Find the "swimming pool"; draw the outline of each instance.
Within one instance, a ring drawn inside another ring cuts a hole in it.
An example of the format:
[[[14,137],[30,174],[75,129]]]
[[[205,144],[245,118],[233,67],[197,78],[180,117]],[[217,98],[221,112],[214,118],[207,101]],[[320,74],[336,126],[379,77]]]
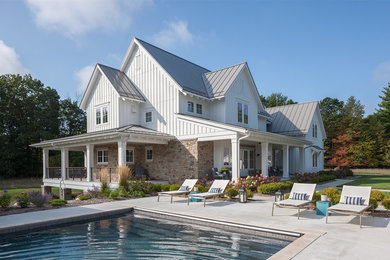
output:
[[[73,259],[77,258],[98,259],[130,258],[135,259],[157,258],[164,259],[209,259],[213,258],[228,259],[266,259],[288,245],[291,241],[264,237],[221,229],[218,229],[169,220],[156,218],[138,214],[130,214],[121,217],[59,227],[23,235],[3,236],[0,240],[0,259],[55,259],[60,258]]]

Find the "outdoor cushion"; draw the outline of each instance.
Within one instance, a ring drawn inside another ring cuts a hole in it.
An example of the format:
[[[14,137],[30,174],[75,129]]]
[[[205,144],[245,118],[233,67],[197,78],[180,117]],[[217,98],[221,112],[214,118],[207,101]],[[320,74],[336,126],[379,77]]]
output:
[[[308,199],[308,195],[305,193],[298,193],[294,192],[292,198],[290,199],[297,200],[306,200]]]
[[[211,188],[209,191],[209,193],[220,193],[221,192],[221,188]]]
[[[371,206],[363,205],[356,205],[344,204],[338,203],[340,204],[337,204],[328,208],[328,210],[333,210],[348,211],[355,212],[359,213],[365,210]]]
[[[188,186],[181,186],[179,190],[180,191],[189,191],[190,187]]]
[[[309,203],[311,202],[306,200],[301,200],[285,199],[287,200],[283,200],[281,201],[275,202],[275,204],[289,206],[296,206],[294,207],[302,206]]]
[[[361,197],[345,196],[344,198],[344,202],[345,204],[354,205],[361,205],[362,203],[361,204],[362,200],[362,197]]]

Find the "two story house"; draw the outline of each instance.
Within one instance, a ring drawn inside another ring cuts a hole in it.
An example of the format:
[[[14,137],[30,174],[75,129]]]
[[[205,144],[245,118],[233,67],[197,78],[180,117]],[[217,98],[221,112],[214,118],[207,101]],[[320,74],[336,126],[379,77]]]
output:
[[[270,166],[281,169],[284,178],[288,178],[290,173],[303,172],[316,172],[323,169],[323,142],[326,136],[319,109],[318,101],[271,108],[265,108],[260,100],[258,91],[249,68],[246,62],[218,70],[211,71],[139,39],[134,37],[119,69],[97,63],[80,104],[80,108],[87,112],[87,133],[53,140],[46,140],[31,146],[43,148],[43,182],[45,186],[59,186],[84,189],[94,186],[99,186],[99,172],[101,168],[110,168],[112,186],[117,185],[118,177],[115,172],[116,166],[127,165],[132,168],[144,168],[151,179],[164,180],[174,183],[179,183],[186,178],[210,178],[212,168],[231,168],[232,180],[259,172],[268,177]],[[84,167],[69,167],[69,151],[84,151],[85,163]],[[49,150],[61,150],[61,167],[48,167]]]

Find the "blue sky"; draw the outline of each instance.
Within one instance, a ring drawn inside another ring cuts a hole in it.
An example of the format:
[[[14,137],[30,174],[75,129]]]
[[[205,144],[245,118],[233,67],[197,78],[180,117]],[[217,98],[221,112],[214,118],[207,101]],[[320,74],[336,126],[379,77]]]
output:
[[[306,1],[202,1],[82,0],[64,0],[60,1],[34,0],[21,1],[3,0],[0,4],[0,74],[13,73],[30,73],[47,85],[57,89],[62,98],[80,99],[93,67],[97,62],[118,68],[134,35],[209,69],[214,70],[247,61],[260,93],[264,95],[280,92],[299,102],[319,100],[329,96],[345,100],[352,95],[356,96],[366,108],[367,115],[373,113],[379,102],[379,95],[390,79],[390,1]]]

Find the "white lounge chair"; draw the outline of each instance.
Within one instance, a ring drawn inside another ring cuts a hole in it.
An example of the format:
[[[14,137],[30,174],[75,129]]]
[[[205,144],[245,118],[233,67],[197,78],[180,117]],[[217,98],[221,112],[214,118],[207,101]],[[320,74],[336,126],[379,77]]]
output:
[[[179,189],[180,190],[172,191],[158,192],[158,197],[157,201],[159,202],[160,196],[164,195],[171,196],[171,204],[173,200],[173,196],[184,195],[189,194],[195,185],[198,180],[199,179],[186,179],[183,183]]]
[[[360,228],[362,225],[362,213],[371,207],[369,203],[371,191],[371,187],[361,187],[344,185],[342,191],[340,199],[340,203],[337,204],[328,208],[326,214],[326,223],[328,223],[328,218],[329,212],[332,212],[351,215],[350,214],[360,215]]]
[[[298,210],[298,220],[300,217],[300,209],[304,206],[313,202],[313,195],[315,191],[316,185],[317,184],[298,183],[294,183],[291,191],[289,195],[289,198],[281,201],[275,202],[272,205],[272,217],[274,213],[274,206],[292,208],[297,208]]]
[[[196,194],[190,194],[188,197],[187,204],[188,206],[191,198],[202,199],[204,200],[204,206],[205,208],[207,198],[213,198],[217,196],[224,195],[225,193],[226,186],[228,185],[229,181],[230,180],[214,180],[214,181],[210,188],[208,192]]]

